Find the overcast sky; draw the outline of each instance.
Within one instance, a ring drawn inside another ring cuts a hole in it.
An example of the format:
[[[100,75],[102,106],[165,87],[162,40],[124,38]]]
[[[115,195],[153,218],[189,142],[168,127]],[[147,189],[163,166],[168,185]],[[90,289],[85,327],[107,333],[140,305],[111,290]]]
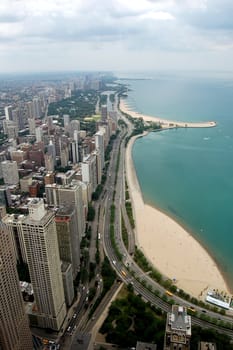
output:
[[[233,0],[0,0],[0,72],[7,72],[46,71],[69,70],[113,70],[111,71],[180,69],[191,70],[233,70]]]

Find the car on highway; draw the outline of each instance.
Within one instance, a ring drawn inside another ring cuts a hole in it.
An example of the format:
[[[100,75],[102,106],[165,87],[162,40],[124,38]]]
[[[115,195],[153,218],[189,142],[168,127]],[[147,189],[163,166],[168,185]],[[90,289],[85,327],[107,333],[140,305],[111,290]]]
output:
[[[123,270],[121,270],[122,275],[125,277],[126,277],[126,272]]]
[[[173,296],[173,293],[168,290],[166,290],[165,293],[170,296]]]

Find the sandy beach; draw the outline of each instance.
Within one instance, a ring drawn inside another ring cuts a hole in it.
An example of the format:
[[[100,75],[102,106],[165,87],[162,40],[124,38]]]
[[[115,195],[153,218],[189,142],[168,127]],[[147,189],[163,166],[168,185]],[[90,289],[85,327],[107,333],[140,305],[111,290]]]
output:
[[[217,122],[213,121],[201,122],[187,122],[175,121],[163,119],[157,116],[151,116],[142,114],[129,109],[125,100],[120,99],[120,110],[125,113],[129,114],[134,118],[141,118],[146,122],[158,122],[160,123],[162,128],[180,127],[185,128],[185,127],[192,128],[198,128],[215,127]]]
[[[176,278],[176,285],[195,297],[199,297],[208,288],[217,288],[221,291],[229,291],[228,287],[218,267],[215,262],[205,249],[181,226],[175,221],[160,211],[144,203],[136,175],[131,154],[133,144],[137,136],[130,139],[126,151],[126,175],[128,184],[130,191],[136,226],[136,244],[144,253],[150,262],[164,275],[172,279]],[[128,110],[126,104],[121,104],[121,110],[133,116],[141,117],[143,115]],[[151,120],[153,117],[146,116]]]

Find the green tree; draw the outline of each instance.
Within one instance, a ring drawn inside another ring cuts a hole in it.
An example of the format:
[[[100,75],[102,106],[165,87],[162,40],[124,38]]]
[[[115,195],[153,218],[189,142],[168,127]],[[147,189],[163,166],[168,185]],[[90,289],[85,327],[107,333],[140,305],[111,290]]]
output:
[[[88,208],[87,221],[93,221],[95,217],[95,211],[94,207],[90,204],[89,203]]]

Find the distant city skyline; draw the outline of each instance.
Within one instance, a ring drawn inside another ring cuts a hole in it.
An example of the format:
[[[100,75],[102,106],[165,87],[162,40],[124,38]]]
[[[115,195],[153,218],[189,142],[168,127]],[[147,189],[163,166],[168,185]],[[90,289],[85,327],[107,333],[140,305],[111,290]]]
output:
[[[121,0],[102,1],[60,0],[47,1],[43,0],[10,0],[2,0],[0,6],[0,73],[12,73],[81,70],[106,70],[115,71],[130,70],[190,70],[233,71],[233,28],[231,16],[233,9],[232,0],[138,0],[131,2],[125,2]]]

